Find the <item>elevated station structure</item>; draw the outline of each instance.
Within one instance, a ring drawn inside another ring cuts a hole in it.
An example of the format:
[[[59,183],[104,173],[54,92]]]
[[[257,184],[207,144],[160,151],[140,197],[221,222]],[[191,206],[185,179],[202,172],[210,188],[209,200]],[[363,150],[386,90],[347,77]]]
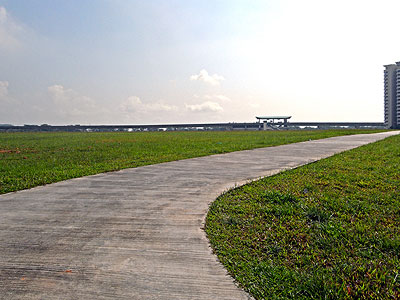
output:
[[[258,123],[263,123],[263,130],[266,130],[271,129],[275,130],[288,127],[288,119],[292,118],[290,116],[255,116],[258,121]]]
[[[237,123],[208,123],[170,124],[116,125],[64,125],[54,126],[46,124],[44,125],[26,125],[22,126],[6,125],[0,125],[0,132],[48,132],[46,131],[52,132],[56,131],[67,132],[65,131],[74,132],[109,131],[196,131],[205,131],[214,130],[219,131],[242,130],[264,130],[264,119],[260,119],[259,122]],[[386,125],[382,122],[286,122],[278,121],[283,119],[275,119],[276,123],[267,123],[265,129],[291,129],[295,130],[300,129],[322,129],[343,128],[384,129]],[[276,126],[278,127],[270,127],[270,125]]]

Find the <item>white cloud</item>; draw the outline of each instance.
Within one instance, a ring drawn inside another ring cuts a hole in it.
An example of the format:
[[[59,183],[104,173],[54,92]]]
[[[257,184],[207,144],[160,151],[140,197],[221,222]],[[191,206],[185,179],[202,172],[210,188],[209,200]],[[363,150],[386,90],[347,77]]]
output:
[[[7,13],[5,8],[1,6],[0,7],[0,24],[4,24],[6,22],[7,18]]]
[[[8,93],[8,88],[9,84],[8,81],[0,81],[0,100],[5,99],[7,97]],[[1,9],[0,11],[0,22],[1,20]]]
[[[13,123],[17,119],[21,118],[24,114],[26,107],[20,101],[9,94],[9,81],[0,81],[0,123]]]
[[[0,6],[0,50],[3,49],[10,50],[14,49],[20,45],[19,37],[23,30],[22,26],[20,25],[10,17],[5,7]]]
[[[222,76],[217,74],[211,75],[209,75],[207,71],[204,69],[202,69],[199,73],[199,74],[192,75],[190,76],[190,80],[195,81],[202,81],[213,86],[217,86],[220,85],[220,82],[226,79]]]
[[[121,103],[119,107],[122,112],[127,113],[132,113],[138,111],[142,105],[142,102],[139,97],[133,96],[130,97]]]
[[[53,102],[56,107],[57,111],[64,115],[69,116],[80,116],[95,113],[96,109],[95,101],[89,97],[80,95],[73,90],[64,88],[62,85],[54,85],[48,87],[48,92]]]
[[[222,112],[223,110],[219,103],[210,101],[207,101],[200,104],[195,104],[191,105],[185,104],[186,109],[193,112]]]
[[[225,102],[230,102],[231,100],[230,98],[224,95],[204,95],[205,100],[206,99],[213,100],[217,100]]]
[[[139,113],[144,114],[142,113],[162,112],[166,112],[177,111],[178,107],[171,105],[165,104],[161,102],[147,103],[143,103],[139,97],[135,96],[131,96],[121,103],[119,107],[121,112],[128,113]]]
[[[250,102],[249,101],[248,106],[254,109],[257,109],[261,107],[262,106],[258,103]]]

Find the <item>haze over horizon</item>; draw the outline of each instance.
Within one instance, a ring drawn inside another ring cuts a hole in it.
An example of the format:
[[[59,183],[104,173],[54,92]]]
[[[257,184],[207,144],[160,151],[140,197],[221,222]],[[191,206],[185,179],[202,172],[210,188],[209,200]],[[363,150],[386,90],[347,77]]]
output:
[[[400,61],[400,42],[397,38],[397,15],[400,10],[400,2],[392,0],[370,1],[264,0],[166,1],[88,0],[78,1],[56,0],[0,0],[0,123],[23,124],[132,124],[210,122],[254,122],[256,115],[292,115],[292,121],[346,121],[383,122],[383,65]]]

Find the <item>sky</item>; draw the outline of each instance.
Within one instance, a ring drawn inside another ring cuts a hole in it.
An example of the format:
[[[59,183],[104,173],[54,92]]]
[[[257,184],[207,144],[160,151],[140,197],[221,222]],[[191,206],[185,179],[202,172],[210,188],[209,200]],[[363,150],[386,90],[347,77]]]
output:
[[[154,124],[202,122],[254,122],[255,116],[274,115],[290,115],[293,121],[348,121],[383,122],[383,65],[400,61],[400,40],[398,36],[398,15],[400,0],[301,0],[120,0],[0,0],[0,124]]]

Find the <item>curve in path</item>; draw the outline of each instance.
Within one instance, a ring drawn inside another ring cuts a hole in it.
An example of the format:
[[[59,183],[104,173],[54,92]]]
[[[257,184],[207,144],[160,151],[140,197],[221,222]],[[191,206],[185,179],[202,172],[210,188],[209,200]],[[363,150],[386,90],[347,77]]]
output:
[[[249,299],[248,295],[236,286],[212,253],[202,227],[209,203],[225,190],[237,184],[301,165],[399,133],[397,131],[384,133],[356,135],[330,138],[326,139],[184,160],[130,169],[75,179],[0,196],[0,298],[5,299],[226,299]]]

